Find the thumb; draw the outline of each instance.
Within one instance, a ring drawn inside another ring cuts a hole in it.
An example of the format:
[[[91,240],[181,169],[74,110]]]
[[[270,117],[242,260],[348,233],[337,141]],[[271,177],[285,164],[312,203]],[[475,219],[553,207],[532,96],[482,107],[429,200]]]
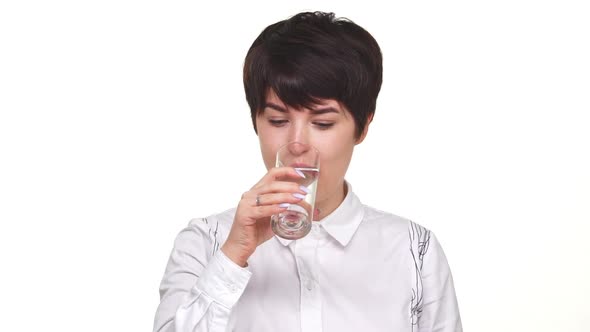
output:
[[[273,232],[271,227],[270,218],[264,218],[266,219],[261,221],[258,223],[259,229],[258,227],[259,240],[259,244],[261,244],[267,241],[274,236],[274,232]]]

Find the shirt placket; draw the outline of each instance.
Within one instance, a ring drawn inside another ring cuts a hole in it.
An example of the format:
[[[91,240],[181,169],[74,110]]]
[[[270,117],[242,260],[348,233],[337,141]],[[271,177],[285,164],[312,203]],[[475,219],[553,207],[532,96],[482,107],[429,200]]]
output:
[[[305,237],[297,241],[294,252],[297,264],[297,268],[300,282],[300,298],[301,332],[322,332],[322,323],[321,316],[322,312],[320,287],[319,278],[319,268],[317,251],[320,238],[320,233],[319,224],[313,223],[311,232]]]

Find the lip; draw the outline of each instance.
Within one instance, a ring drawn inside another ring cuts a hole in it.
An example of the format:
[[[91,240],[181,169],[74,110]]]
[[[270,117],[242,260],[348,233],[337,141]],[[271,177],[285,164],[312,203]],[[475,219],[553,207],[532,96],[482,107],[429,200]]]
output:
[[[308,168],[312,167],[311,165],[303,163],[293,163],[289,165],[290,167],[299,168]]]

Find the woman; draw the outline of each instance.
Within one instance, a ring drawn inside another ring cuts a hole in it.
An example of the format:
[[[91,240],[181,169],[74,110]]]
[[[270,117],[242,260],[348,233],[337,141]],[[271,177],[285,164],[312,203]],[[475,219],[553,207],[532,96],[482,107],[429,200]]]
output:
[[[299,13],[289,19],[270,25],[256,39],[247,54],[244,69],[244,85],[255,131],[259,138],[262,154],[268,173],[243,195],[236,208],[206,218],[194,219],[177,237],[160,289],[161,301],[156,314],[153,331],[462,331],[451,274],[442,249],[431,232],[409,220],[362,205],[344,178],[355,146],[364,140],[373,117],[382,79],[382,58],[378,44],[369,33],[349,20],[335,18],[332,13]],[[289,204],[297,204],[308,192],[296,183],[299,173],[291,167],[274,167],[277,148],[294,141],[310,144],[319,149],[321,166],[312,231],[306,237],[293,241],[275,237],[270,226],[269,217],[284,211]]]

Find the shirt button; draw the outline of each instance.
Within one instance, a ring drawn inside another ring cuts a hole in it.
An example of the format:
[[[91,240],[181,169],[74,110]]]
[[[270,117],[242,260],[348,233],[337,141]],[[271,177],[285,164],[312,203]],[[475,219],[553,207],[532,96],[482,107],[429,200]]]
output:
[[[308,291],[311,291],[313,288],[313,282],[312,280],[308,280],[306,283],[306,287]]]
[[[230,283],[226,284],[226,285],[231,293],[235,293],[237,290],[237,286],[236,288],[235,284],[231,284]]]

